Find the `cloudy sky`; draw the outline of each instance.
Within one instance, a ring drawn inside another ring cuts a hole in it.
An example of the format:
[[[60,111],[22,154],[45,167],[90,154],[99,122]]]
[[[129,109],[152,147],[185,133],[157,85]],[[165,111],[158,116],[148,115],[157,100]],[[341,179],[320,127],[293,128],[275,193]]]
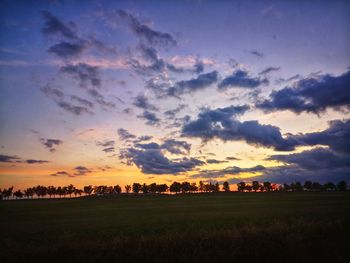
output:
[[[0,1],[0,187],[13,186],[20,188],[38,184],[50,185],[127,184],[134,182],[147,182],[170,183],[174,181],[238,181],[267,180],[278,183],[313,180],[320,182],[350,180],[350,3],[346,1],[72,1]]]

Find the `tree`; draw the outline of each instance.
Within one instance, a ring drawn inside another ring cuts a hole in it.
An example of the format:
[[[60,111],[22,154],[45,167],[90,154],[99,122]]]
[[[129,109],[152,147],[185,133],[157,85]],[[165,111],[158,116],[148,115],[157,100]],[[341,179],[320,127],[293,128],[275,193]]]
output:
[[[12,196],[13,188],[13,186],[7,189],[4,189],[2,193],[3,197],[7,199],[10,199],[8,198]]]
[[[176,194],[180,192],[181,192],[182,188],[181,190],[182,184],[177,182],[173,182],[170,186],[169,190],[171,191],[169,192],[175,192]]]
[[[346,181],[340,181],[337,185],[337,189],[340,191],[346,191],[347,189],[347,185]]]
[[[157,192],[161,193],[165,193],[168,189],[169,188],[168,185],[164,184],[159,184],[161,185],[157,185]]]
[[[186,193],[190,191],[191,185],[189,182],[186,181],[182,183],[181,187],[182,193]]]
[[[139,193],[141,190],[141,184],[137,183],[133,183],[133,184],[132,188],[134,193]]]
[[[246,186],[245,182],[241,182],[237,184],[237,187],[238,191],[243,192],[244,191]]]
[[[203,192],[204,190],[204,185],[203,181],[199,181],[199,191]]]
[[[260,189],[260,185],[258,181],[253,181],[252,184],[252,189],[256,192],[258,192],[256,191]]]
[[[18,190],[13,193],[13,195],[17,198],[15,199],[19,198],[22,198],[23,196],[23,194],[21,190]]]
[[[304,185],[304,189],[309,190],[313,189],[312,188],[312,182],[310,181],[305,181]]]
[[[229,192],[230,191],[230,187],[228,182],[226,180],[223,184],[223,189],[225,192]]]
[[[142,190],[143,194],[147,194],[149,191],[149,187],[145,182],[141,187],[141,192]]]
[[[263,182],[263,186],[266,191],[269,192],[271,191],[272,187],[271,188],[271,183],[267,181],[265,182]]]
[[[52,186],[48,186],[47,189],[47,193],[49,196],[50,199],[52,195],[55,197],[56,193],[56,187]]]
[[[330,182],[329,182],[325,184],[324,184],[323,188],[327,191],[334,191],[336,189],[336,185],[334,183]]]
[[[87,185],[89,186],[85,186],[84,185],[83,190],[86,195],[91,195],[93,191],[93,189],[92,185]]]
[[[33,188],[28,188],[24,190],[24,195],[28,198],[32,198],[34,194],[35,193]]]
[[[126,193],[130,193],[131,189],[131,185],[125,185],[125,189]]]
[[[321,191],[322,189],[322,185],[321,184],[317,182],[313,182],[312,185],[312,190],[317,191]]]
[[[149,185],[149,191],[154,194],[155,193],[157,192],[157,184],[155,183],[153,183]]]
[[[114,192],[118,194],[120,194],[122,190],[120,186],[119,185],[115,185],[114,188]]]
[[[251,185],[246,185],[245,188],[248,192],[251,192],[253,188],[252,187]]]
[[[215,192],[219,192],[220,191],[220,187],[218,182],[216,182],[213,188],[214,193]]]
[[[73,193],[75,196],[75,198],[78,194],[80,197],[83,192],[83,190],[75,188]]]

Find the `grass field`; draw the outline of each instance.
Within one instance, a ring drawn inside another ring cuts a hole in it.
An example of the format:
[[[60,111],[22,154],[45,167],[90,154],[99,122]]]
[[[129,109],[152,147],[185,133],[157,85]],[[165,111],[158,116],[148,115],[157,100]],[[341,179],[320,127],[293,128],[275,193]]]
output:
[[[1,247],[0,262],[318,262],[350,262],[350,193],[305,193],[231,193],[146,196],[92,197],[75,199],[0,201]]]

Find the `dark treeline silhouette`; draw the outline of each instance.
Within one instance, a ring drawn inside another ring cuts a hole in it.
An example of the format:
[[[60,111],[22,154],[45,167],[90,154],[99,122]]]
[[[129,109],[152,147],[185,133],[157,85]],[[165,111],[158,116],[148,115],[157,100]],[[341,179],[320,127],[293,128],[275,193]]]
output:
[[[102,185],[96,186],[88,185],[80,189],[71,184],[63,187],[45,186],[40,185],[22,190],[18,190],[14,191],[14,186],[7,189],[0,189],[0,200],[13,198],[16,199],[32,199],[33,197],[40,198],[56,198],[75,197],[95,195],[99,196],[102,195],[117,195],[123,192],[126,194],[160,194],[171,193],[175,194],[184,193],[217,192],[221,191],[226,192],[231,192],[229,182],[224,182],[221,188],[218,182],[214,183],[205,183],[201,180],[198,184],[185,181],[186,182],[174,182],[169,186],[166,184],[160,184],[152,183],[148,185],[145,183],[134,183],[131,185],[125,185],[124,190],[118,185],[112,186]],[[267,181],[261,183],[257,181],[250,182],[252,183],[243,182],[237,183],[237,191],[242,192],[270,192],[275,191],[290,192],[313,191],[344,191],[348,190],[348,186],[345,181],[341,181],[337,184],[329,182],[322,185],[319,182],[305,181],[304,184],[297,182],[289,184],[278,185]]]

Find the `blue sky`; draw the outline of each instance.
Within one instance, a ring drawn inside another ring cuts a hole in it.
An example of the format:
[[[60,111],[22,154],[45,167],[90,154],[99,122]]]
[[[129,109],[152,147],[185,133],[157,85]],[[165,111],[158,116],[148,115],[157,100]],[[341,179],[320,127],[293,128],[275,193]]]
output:
[[[346,1],[47,1],[2,1],[0,11],[0,127],[1,156],[0,184],[25,186],[39,183],[60,184],[71,182],[77,184],[118,182],[122,184],[138,181],[210,180],[235,182],[241,180],[270,180],[278,183],[309,180],[331,181],[348,180],[350,168],[347,164],[349,156],[349,113],[350,3]],[[311,164],[322,162],[322,158],[335,160],[321,168]],[[77,167],[85,167],[84,172],[77,172]]]

